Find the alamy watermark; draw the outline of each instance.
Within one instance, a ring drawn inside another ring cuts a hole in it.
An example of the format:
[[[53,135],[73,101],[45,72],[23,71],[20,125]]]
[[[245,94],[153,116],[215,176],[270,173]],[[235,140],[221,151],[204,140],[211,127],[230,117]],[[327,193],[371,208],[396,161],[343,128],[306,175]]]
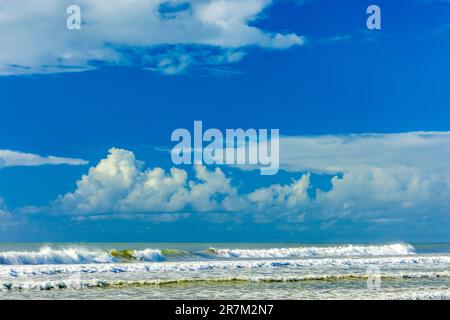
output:
[[[82,25],[81,16],[81,10],[80,6],[72,4],[66,8],[66,14],[70,15],[66,18],[66,25],[67,29],[72,30],[80,30]],[[372,4],[368,6],[366,10],[366,14],[370,14],[366,21],[366,27],[370,30],[381,30],[381,8],[377,5]]]
[[[366,13],[371,15],[367,18],[366,25],[369,30],[380,30],[381,28],[381,8],[377,5],[371,5],[367,8]]]
[[[370,291],[379,291],[381,288],[381,272],[379,267],[377,266],[369,266],[366,271],[367,279],[367,289]]]
[[[66,18],[66,25],[67,29],[72,30],[80,30],[82,25],[81,14],[81,10],[80,6],[72,4],[66,8],[66,14],[70,15]],[[370,30],[381,30],[381,8],[377,5],[373,4],[368,6],[366,10],[366,14],[370,14],[366,21],[366,27]]]
[[[72,30],[80,30],[81,28],[81,8],[77,5],[71,5],[67,7],[66,12],[69,15],[66,20],[66,25],[67,29]]]
[[[203,125],[202,121],[194,121],[193,134],[187,129],[180,128],[173,131],[171,137],[171,141],[178,142],[172,149],[171,154],[172,161],[175,165],[186,164],[205,164],[210,165],[214,164],[239,165],[250,165],[259,167],[261,175],[275,175],[279,169],[279,129],[226,129],[224,133],[218,129],[212,128],[203,131]]]

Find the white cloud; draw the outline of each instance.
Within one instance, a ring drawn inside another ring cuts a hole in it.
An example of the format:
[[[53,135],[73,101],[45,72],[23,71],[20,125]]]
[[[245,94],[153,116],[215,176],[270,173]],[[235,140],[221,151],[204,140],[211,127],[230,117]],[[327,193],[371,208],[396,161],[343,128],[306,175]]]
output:
[[[64,164],[69,165],[85,165],[89,163],[81,159],[50,156],[44,157],[39,155],[9,150],[0,150],[0,170],[2,167],[23,166],[29,166],[52,165],[60,165]]]
[[[7,208],[4,200],[1,196],[0,199],[0,217],[2,214],[6,214]]]
[[[11,213],[9,212],[5,202],[3,198],[1,196],[0,199],[0,230],[6,230],[9,225],[10,222],[12,217]]]
[[[196,180],[188,180],[188,175],[186,171],[174,168],[166,173],[162,168],[144,169],[143,163],[137,160],[132,152],[126,150],[113,148],[107,157],[102,160],[77,182],[77,190],[62,197],[53,204],[56,211],[84,213],[130,212],[134,213],[145,212],[174,212],[186,210],[193,210],[197,212],[210,211],[220,209],[217,196],[234,194],[235,190],[231,186],[229,180],[219,168],[211,172],[200,166],[195,168]]]
[[[445,214],[450,207],[450,168],[445,160],[450,158],[450,132],[408,132],[395,134],[365,134],[281,137],[280,142],[280,169],[291,172],[305,172],[332,175],[331,190],[325,192],[318,190],[316,198],[311,201],[304,202],[296,208],[300,211],[306,210],[318,217],[377,218],[384,215],[389,216],[408,214],[411,219],[414,215],[424,217]]]
[[[122,149],[112,148],[106,158],[102,160],[77,182],[77,190],[61,197],[52,204],[53,211],[80,214],[125,213],[136,213],[213,212],[241,212],[264,213],[270,210],[271,212],[290,213],[296,212],[298,207],[309,201],[307,191],[309,184],[309,175],[305,175],[297,181],[293,181],[291,185],[273,185],[267,188],[258,189],[248,194],[241,195],[221,169],[217,168],[211,171],[203,166],[195,166],[195,179],[189,179],[187,171],[172,167],[168,172],[160,168],[153,168],[145,169],[143,163],[135,159],[134,154],[130,151]]]
[[[446,215],[450,207],[450,169],[447,164],[450,154],[450,132],[415,132],[396,134],[373,134],[303,137],[284,137],[281,141],[281,168],[294,172],[303,172],[302,176],[288,184],[276,184],[243,194],[220,169],[209,170],[202,166],[195,167],[195,178],[189,178],[189,174],[184,170],[173,168],[167,172],[160,168],[144,168],[144,164],[136,159],[131,150],[111,149],[110,154],[78,181],[76,191],[61,197],[52,204],[51,211],[75,214],[97,214],[120,213],[125,214],[162,213],[204,213],[208,212],[229,213],[249,213],[262,220],[281,219],[300,222],[309,217],[326,220],[344,218],[372,221],[400,221],[404,219],[424,219]],[[330,190],[318,189],[311,181],[311,175],[307,172],[327,173],[332,175]],[[308,191],[315,188],[315,197],[311,196]]]
[[[172,51],[179,45],[215,47],[221,49],[212,56],[220,57],[228,55],[228,50],[253,46],[283,49],[303,44],[303,37],[290,33],[276,33],[265,31],[251,24],[260,17],[266,7],[272,4],[271,0],[124,0],[97,1],[93,0],[79,0],[75,3],[81,7],[83,25],[81,30],[67,30],[66,25],[66,8],[74,1],[62,0],[42,0],[37,2],[33,0],[5,0],[0,3],[0,64],[0,75],[36,73],[71,72],[92,69],[99,63],[118,65],[135,65],[168,73],[185,70],[181,68],[164,68],[172,62],[155,59],[162,47],[169,56],[173,56]],[[181,66],[192,61],[181,57]]]
[[[214,47],[172,46],[174,47],[166,47],[159,50],[156,50],[149,54],[144,55],[144,63],[149,65],[148,67],[144,67],[144,70],[154,71],[170,75],[184,73],[191,68],[196,67],[202,67],[209,71],[213,72],[217,70],[222,66],[238,62],[244,58],[246,52],[241,49],[229,48],[222,48],[218,50]]]
[[[341,172],[343,173],[360,168],[376,167],[382,169],[414,168],[423,174],[425,173],[448,172],[450,168],[445,167],[445,159],[450,156],[450,132],[409,132],[394,134],[365,134],[283,137],[280,142],[280,167],[285,170],[294,172],[305,171],[333,173]]]

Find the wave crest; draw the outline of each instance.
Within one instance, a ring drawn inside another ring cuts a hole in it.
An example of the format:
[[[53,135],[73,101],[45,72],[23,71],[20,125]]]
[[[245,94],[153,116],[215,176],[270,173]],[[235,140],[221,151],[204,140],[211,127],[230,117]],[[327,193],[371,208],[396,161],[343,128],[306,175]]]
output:
[[[86,264],[109,263],[117,263],[127,259],[139,261],[163,261],[164,257],[159,250],[148,249],[142,250],[113,250],[109,251],[93,250],[74,248],[62,249],[56,250],[49,247],[44,247],[36,251],[14,251],[0,252],[0,264],[7,265],[29,265],[52,264]]]
[[[296,257],[301,258],[325,256],[333,257],[346,256],[381,256],[404,255],[410,255],[415,254],[414,247],[408,244],[393,244],[389,245],[373,245],[369,246],[357,245],[352,245],[329,247],[311,247],[289,248],[254,249],[216,249],[212,248],[208,251],[224,258],[245,258],[249,259],[262,258],[292,258]]]
[[[137,262],[159,262],[173,259],[178,260],[190,260],[197,259],[204,260],[229,259],[259,259],[282,258],[303,258],[326,257],[356,257],[379,256],[391,256],[414,255],[414,248],[409,244],[392,244],[390,245],[364,245],[326,246],[311,246],[287,248],[252,249],[217,249],[211,248],[205,251],[189,251],[173,249],[164,249],[122,250],[97,250],[81,248],[53,249],[49,247],[44,247],[36,251],[12,251],[0,252],[0,265],[13,265],[78,264],[85,264]]]

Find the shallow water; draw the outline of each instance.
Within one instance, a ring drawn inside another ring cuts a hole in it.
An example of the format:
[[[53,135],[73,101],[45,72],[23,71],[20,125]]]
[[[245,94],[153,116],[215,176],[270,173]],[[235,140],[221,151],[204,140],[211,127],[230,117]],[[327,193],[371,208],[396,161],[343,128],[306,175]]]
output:
[[[34,243],[30,244],[0,244],[0,299],[315,299],[450,299],[450,244],[289,244],[285,243],[267,244],[232,244],[128,243],[77,244],[71,243],[49,244]]]

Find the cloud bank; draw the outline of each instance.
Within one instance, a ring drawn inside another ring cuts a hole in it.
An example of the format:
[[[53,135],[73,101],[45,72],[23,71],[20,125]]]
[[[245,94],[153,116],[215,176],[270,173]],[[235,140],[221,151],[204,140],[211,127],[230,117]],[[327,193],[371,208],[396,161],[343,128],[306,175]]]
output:
[[[219,167],[209,171],[205,166],[198,165],[194,167],[195,177],[191,178],[185,170],[173,168],[167,172],[161,168],[153,168],[145,169],[142,162],[136,160],[134,154],[130,151],[122,149],[112,148],[106,158],[102,160],[77,182],[77,190],[61,197],[52,204],[52,211],[79,215],[84,214],[133,213],[206,213],[217,212],[266,214],[268,209],[272,213],[294,213],[305,203],[309,201],[307,191],[309,185],[309,175],[305,175],[300,179],[287,186],[275,185],[246,194],[239,194],[239,190],[233,186],[231,181]]]
[[[144,163],[136,159],[131,151],[113,148],[106,158],[102,160],[77,182],[77,189],[59,198],[50,206],[53,212],[81,215],[118,213],[124,214],[161,213],[240,213],[251,214],[261,221],[270,221],[276,219],[299,222],[309,218],[327,221],[344,218],[371,221],[375,223],[389,223],[407,220],[425,220],[446,216],[450,207],[450,170],[446,162],[450,155],[450,132],[413,132],[397,134],[373,134],[303,137],[285,137],[281,139],[281,168],[288,171],[301,173],[301,177],[286,184],[275,184],[245,193],[220,168],[210,169],[200,166],[195,167],[195,176],[191,178],[185,170],[173,168],[168,171],[158,168],[145,168]],[[312,172],[329,175],[331,187],[326,191],[310,181]]]
[[[409,132],[393,134],[360,134],[290,137],[284,137],[281,146],[281,165],[285,170],[294,172],[305,171],[333,173],[342,172],[349,172],[359,167],[375,167],[389,169],[414,168],[422,173],[444,172],[449,170],[444,161],[450,154],[450,132]]]
[[[305,43],[303,37],[292,33],[280,33],[266,31],[254,26],[254,22],[262,17],[265,8],[272,4],[271,0],[115,0],[106,1],[80,0],[75,2],[81,9],[82,30],[70,30],[66,28],[67,8],[74,1],[62,0],[21,1],[5,0],[0,2],[0,68],[0,75],[9,75],[39,73],[70,72],[89,70],[105,64],[110,65],[136,66],[169,74],[183,72],[188,66],[199,64],[216,65],[232,63],[240,60],[245,54],[245,49],[252,46],[270,49],[285,49]]]

